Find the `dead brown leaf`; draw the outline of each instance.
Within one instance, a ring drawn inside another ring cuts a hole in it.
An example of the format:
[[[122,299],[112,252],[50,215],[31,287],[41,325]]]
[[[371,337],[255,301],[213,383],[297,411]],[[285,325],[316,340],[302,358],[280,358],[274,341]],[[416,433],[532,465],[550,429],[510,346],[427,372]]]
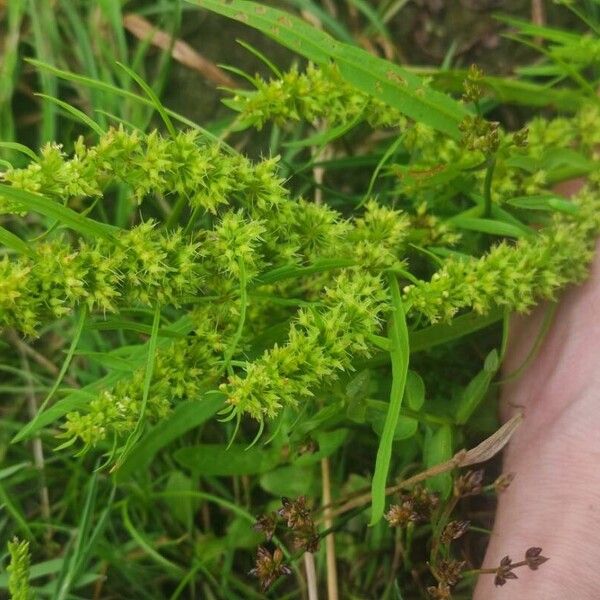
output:
[[[134,36],[141,40],[148,40],[153,45],[165,51],[170,51],[173,59],[184,65],[201,73],[207,80],[216,85],[234,88],[236,84],[227,74],[214,63],[202,55],[185,42],[179,39],[175,40],[167,33],[157,28],[149,21],[137,14],[129,13],[123,17],[124,26]]]

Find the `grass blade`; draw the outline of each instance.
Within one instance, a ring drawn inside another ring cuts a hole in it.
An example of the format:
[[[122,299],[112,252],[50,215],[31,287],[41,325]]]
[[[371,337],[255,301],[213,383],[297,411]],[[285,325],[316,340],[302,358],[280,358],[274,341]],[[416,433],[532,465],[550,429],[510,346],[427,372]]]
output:
[[[55,104],[60,107],[77,120],[81,122],[100,136],[102,136],[105,132],[96,122],[83,112],[70,104],[58,98],[41,93],[35,95]]]
[[[49,218],[58,221],[67,227],[85,235],[107,239],[116,244],[117,241],[112,234],[119,229],[114,226],[98,222],[83,216],[69,208],[44,196],[9,186],[5,184],[0,184],[0,195],[21,205],[28,210],[40,213]]]
[[[165,108],[152,88],[134,71],[122,63],[117,63],[121,69],[123,69],[144,91],[153,106],[159,114],[165,124],[170,135],[174,138],[178,135],[169,116]]]
[[[374,474],[372,484],[372,511],[370,524],[374,526],[383,516],[386,495],[385,491],[391,458],[394,435],[398,421],[403,396],[407,378],[409,359],[409,340],[404,309],[396,275],[390,274],[389,278],[393,309],[390,320],[389,335],[392,346],[390,353],[392,365],[392,386],[389,405],[378,449]]]
[[[31,258],[35,257],[35,253],[27,243],[11,232],[0,226],[0,243],[7,247],[17,252],[25,255]]]
[[[57,378],[38,411],[36,415],[28,425],[19,431],[12,441],[12,443],[16,443],[24,439],[30,435],[39,422],[41,415],[45,412],[48,405],[54,394],[62,382],[71,363],[80,339],[84,326],[85,321],[87,317],[87,307],[83,305],[80,315],[69,350]]]
[[[150,339],[148,343],[148,347],[144,380],[143,385],[142,400],[140,412],[138,420],[134,430],[127,439],[121,454],[118,460],[112,469],[113,472],[119,468],[140,438],[144,424],[144,419],[150,390],[150,386],[154,370],[158,338],[159,326],[161,315],[160,305],[156,304]]]

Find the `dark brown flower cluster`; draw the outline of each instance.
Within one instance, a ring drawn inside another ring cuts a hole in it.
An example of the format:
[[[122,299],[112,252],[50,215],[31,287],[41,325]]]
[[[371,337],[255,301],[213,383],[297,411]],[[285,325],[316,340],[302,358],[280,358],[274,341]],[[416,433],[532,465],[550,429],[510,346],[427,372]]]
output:
[[[438,506],[439,500],[437,496],[427,490],[422,486],[418,485],[413,488],[410,494],[402,494],[400,498],[400,502],[391,506],[385,516],[391,527],[403,527],[411,523],[415,523],[424,522],[430,519],[433,512]]]
[[[466,562],[448,558],[440,560],[434,569],[430,567],[438,582],[437,586],[431,586],[427,588],[427,592],[430,598],[437,600],[451,600],[451,589],[458,583],[466,566]]]
[[[494,582],[496,586],[503,586],[510,579],[516,579],[519,577],[514,573],[514,569],[521,567],[526,566],[532,570],[536,570],[549,559],[541,555],[542,548],[538,547],[531,547],[526,551],[524,560],[516,563],[512,562],[509,556],[504,556],[495,572]]]
[[[429,586],[427,589],[427,593],[429,597],[433,600],[451,600],[451,589],[449,585],[442,582],[439,582],[437,586]]]
[[[291,570],[283,561],[283,553],[280,548],[276,548],[273,553],[261,546],[257,550],[256,566],[248,573],[260,579],[259,580],[262,591],[266,591],[280,576],[291,574]]]
[[[470,521],[466,520],[462,521],[458,521],[450,521],[444,528],[440,537],[440,542],[443,544],[450,544],[454,540],[458,539],[464,535],[468,529],[470,525]]]
[[[254,528],[264,534],[266,541],[271,542],[281,518],[285,522],[285,526],[292,536],[292,542],[295,548],[314,553],[319,547],[319,537],[313,517],[312,512],[309,508],[305,496],[292,500],[282,497],[282,506],[278,511],[259,516],[256,521]],[[260,585],[263,591],[269,588],[276,579],[283,575],[288,575],[291,571],[283,562],[283,552],[278,548],[271,554],[265,547],[259,547],[255,566],[249,573],[259,579]]]
[[[287,498],[282,498],[282,507],[278,512],[279,516],[284,519],[293,535],[293,543],[295,548],[300,548],[308,552],[315,552],[318,548],[319,542],[319,538],[311,512],[306,503],[306,499],[303,495],[295,500],[291,500]]]
[[[454,495],[458,498],[462,498],[481,494],[483,490],[483,482],[484,470],[482,469],[472,471],[468,471],[464,474],[456,478],[454,482]]]

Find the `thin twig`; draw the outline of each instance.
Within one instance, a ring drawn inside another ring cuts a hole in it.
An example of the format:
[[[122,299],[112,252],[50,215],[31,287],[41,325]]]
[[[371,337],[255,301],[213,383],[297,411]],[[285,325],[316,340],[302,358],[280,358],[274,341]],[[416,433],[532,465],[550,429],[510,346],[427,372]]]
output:
[[[333,532],[325,538],[326,548],[327,580],[328,600],[339,600],[337,573],[336,565],[335,538]],[[322,501],[324,506],[331,505],[331,494],[330,466],[328,457],[321,460],[322,482]],[[333,528],[333,521],[330,508],[325,508],[323,516],[323,523],[326,529]]]
[[[20,353],[24,354],[33,360],[50,374],[56,377],[60,372],[59,367],[52,362],[21,339],[15,331],[11,329],[7,329],[5,333],[6,336],[9,340],[17,349]],[[68,375],[63,379],[73,387],[79,387],[77,381]]]
[[[157,28],[147,20],[139,15],[131,13],[124,16],[123,23],[124,27],[137,38],[143,40],[148,39],[151,44],[163,50],[170,52],[174,60],[201,73],[208,81],[219,86],[235,88],[236,84],[227,74],[214,63],[196,51],[187,43],[179,39],[173,40],[171,35]]]
[[[531,19],[534,24],[540,26],[544,26],[546,22],[545,13],[545,8],[542,0],[532,0],[531,7]]]
[[[493,434],[471,450],[462,450],[458,452],[450,459],[404,480],[393,486],[386,488],[385,493],[387,497],[403,489],[411,487],[420,482],[440,474],[448,472],[460,467],[466,467],[485,462],[503,449],[523,420],[523,413],[519,412]],[[370,502],[372,497],[371,492],[366,492],[347,501],[337,508],[333,509],[330,514],[332,518],[351,510],[362,506]],[[322,517],[316,522],[323,522]]]
[[[316,571],[315,566],[314,555],[309,552],[304,552],[304,559],[308,592],[308,600],[318,600],[318,593]]]

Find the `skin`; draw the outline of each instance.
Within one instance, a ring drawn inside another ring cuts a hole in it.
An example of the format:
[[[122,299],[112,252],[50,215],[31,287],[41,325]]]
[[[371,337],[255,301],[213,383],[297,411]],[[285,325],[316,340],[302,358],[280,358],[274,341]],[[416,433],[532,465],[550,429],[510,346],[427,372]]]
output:
[[[541,545],[543,555],[551,559],[536,571],[523,567],[515,570],[519,580],[510,580],[502,587],[494,587],[493,575],[480,576],[473,600],[565,600],[592,600],[600,597],[600,518],[600,312],[600,257],[597,253],[589,280],[582,286],[568,290],[560,302],[551,327],[536,358],[518,380],[506,385],[502,398],[502,417],[509,418],[520,405],[526,418],[509,443],[504,460],[504,472],[517,475],[510,487],[500,496],[495,525],[484,562],[484,567],[495,567],[506,554],[515,562],[521,561],[527,548]],[[538,334],[546,307],[542,307],[526,318],[513,318],[505,374],[509,374],[521,365]]]

